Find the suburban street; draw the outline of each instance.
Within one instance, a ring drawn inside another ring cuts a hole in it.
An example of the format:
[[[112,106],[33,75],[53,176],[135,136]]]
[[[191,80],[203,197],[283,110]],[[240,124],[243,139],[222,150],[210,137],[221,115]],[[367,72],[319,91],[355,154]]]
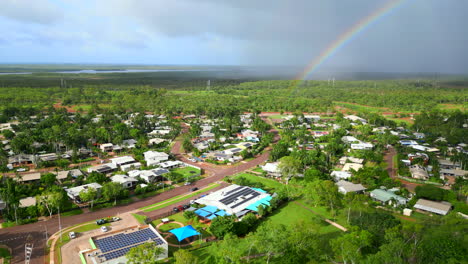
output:
[[[247,162],[241,162],[235,165],[229,166],[219,166],[211,164],[199,163],[195,163],[188,160],[180,154],[180,141],[176,141],[172,149],[177,158],[187,163],[203,168],[209,176],[196,182],[191,186],[181,186],[152,197],[140,200],[130,204],[112,207],[93,212],[89,212],[74,216],[62,217],[60,220],[62,229],[71,226],[105,217],[112,216],[132,211],[137,212],[137,209],[146,206],[163,201],[178,195],[190,193],[190,188],[197,186],[200,190],[212,183],[220,181],[225,177],[231,175],[247,170],[265,162],[268,158],[269,154],[268,150],[254,159]],[[13,250],[12,254],[13,256],[12,263],[24,263],[25,257],[25,244],[27,240],[33,242],[34,246],[30,263],[35,264],[45,263],[45,250],[46,238],[59,231],[59,220],[57,216],[53,216],[53,218],[46,221],[40,221],[35,223],[0,229],[0,244],[5,244]],[[156,215],[164,211],[168,211],[167,207],[145,215]],[[191,197],[175,205],[186,203],[195,198]],[[171,204],[170,208],[174,207]]]

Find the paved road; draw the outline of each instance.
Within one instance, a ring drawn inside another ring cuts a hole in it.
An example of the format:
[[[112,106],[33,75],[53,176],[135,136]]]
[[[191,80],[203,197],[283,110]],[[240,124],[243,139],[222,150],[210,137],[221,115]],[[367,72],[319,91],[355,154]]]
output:
[[[12,263],[24,263],[24,244],[29,235],[34,242],[34,248],[30,264],[35,264],[44,263],[44,251],[46,232],[48,237],[59,230],[59,222],[57,217],[54,218],[47,221],[43,221],[26,225],[0,229],[0,244],[5,244],[13,249],[13,254],[14,258]],[[85,213],[80,215],[65,217],[61,218],[62,228],[97,219],[104,217],[111,216],[130,211],[155,203],[163,201],[175,196],[187,193],[192,186],[181,186],[153,197],[138,201],[128,205],[117,206],[110,208],[104,209],[94,212]],[[241,172],[261,164],[267,160],[269,155],[268,151],[251,161],[227,168],[216,168],[210,167],[206,169],[210,172],[211,176],[195,182],[195,186],[202,188],[211,183],[222,180],[226,176]]]

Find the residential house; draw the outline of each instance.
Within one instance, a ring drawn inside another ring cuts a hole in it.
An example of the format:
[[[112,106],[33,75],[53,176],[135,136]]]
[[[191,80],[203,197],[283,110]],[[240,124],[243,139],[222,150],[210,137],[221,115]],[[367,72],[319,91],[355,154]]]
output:
[[[157,145],[162,143],[168,140],[160,138],[151,138],[148,143],[150,145]]]
[[[349,179],[352,175],[350,172],[346,171],[332,171],[331,176],[332,177],[337,181],[338,180],[345,180]]]
[[[338,187],[338,191],[344,194],[346,194],[352,192],[359,193],[363,193],[366,189],[363,185],[359,184],[355,184],[347,181],[341,180],[336,183],[336,184]]]
[[[323,136],[329,135],[329,131],[312,131],[311,133],[314,138],[317,138]]]
[[[403,205],[407,203],[407,199],[398,195],[394,194],[393,192],[381,189],[376,189],[370,192],[370,197],[379,202],[386,204],[395,205],[393,206]]]
[[[116,165],[112,163],[106,163],[108,164],[103,164],[95,166],[88,168],[87,172],[89,173],[96,172],[104,174],[108,174],[113,172],[117,170],[117,165]]]
[[[119,175],[115,175],[110,178],[112,182],[118,183],[122,185],[122,187],[126,188],[130,188],[134,186],[138,181],[138,180],[132,177],[126,175],[122,175],[118,174]]]
[[[41,175],[38,171],[37,173],[33,173],[25,174],[21,175],[20,180],[20,181],[25,183],[29,183],[37,181],[41,180],[40,179]]]
[[[356,150],[372,150],[373,148],[373,144],[369,143],[361,142],[363,143],[351,144],[351,149]]]
[[[233,159],[233,157],[232,153],[220,152],[215,152],[214,154],[214,158],[218,160],[219,161],[229,161]]]
[[[35,206],[37,203],[36,197],[27,197],[19,200],[19,207],[21,208],[25,208],[31,206]]]
[[[448,202],[439,202],[423,199],[419,199],[414,206],[414,208],[425,211],[435,213],[441,215],[447,215],[448,213],[451,209],[452,205]]]
[[[74,178],[76,178],[80,176],[83,176],[83,173],[78,169],[72,169],[74,170],[65,171],[51,172],[57,176],[57,180],[63,180],[70,176]]]
[[[354,163],[346,163],[343,167],[342,171],[348,172],[352,170],[357,171],[364,167],[363,166],[362,164]]]
[[[412,140],[400,140],[399,143],[404,146],[418,145],[418,143],[416,141]]]
[[[222,152],[228,155],[236,155],[240,153],[241,151],[242,153],[242,149],[240,148],[230,148],[232,149],[227,149]]]
[[[103,143],[105,144],[101,144],[100,147],[101,151],[105,152],[109,152],[113,151],[113,144],[111,143]]]
[[[271,177],[281,177],[281,172],[278,167],[279,163],[280,162],[274,162],[272,163],[267,163],[263,166],[261,166],[262,170],[263,170],[268,173],[266,174]]]
[[[79,195],[81,191],[86,190],[90,188],[92,188],[96,190],[99,194],[102,187],[100,184],[96,183],[90,183],[88,184],[87,184],[71,188],[65,189],[69,198],[76,202],[80,203],[81,201],[80,197]]]
[[[428,180],[429,178],[429,176],[425,168],[422,166],[418,164],[414,165],[409,166],[409,168],[412,178],[423,180]]]
[[[159,164],[160,168],[167,169],[172,169],[182,167],[186,166],[184,165],[186,164],[180,161],[167,161]]]
[[[352,136],[344,136],[340,139],[346,144],[350,144],[356,142],[361,142],[358,139]]]
[[[167,161],[169,159],[169,155],[163,152],[152,151],[148,151],[143,153],[147,166],[153,166],[158,164],[161,162]]]
[[[122,147],[129,149],[135,148],[137,143],[137,140],[133,139],[126,139],[128,140],[123,140],[121,146],[122,144]]]
[[[141,167],[141,163],[136,161],[133,157],[129,156],[121,156],[123,157],[119,157],[110,159],[111,163],[112,163],[117,166],[123,171],[128,171],[132,169],[137,169]]]
[[[443,180],[446,177],[463,177],[464,179],[468,179],[468,172],[467,170],[453,169],[440,169],[440,176]]]
[[[38,156],[39,160],[41,160],[43,162],[50,162],[55,161],[59,158],[57,154],[55,153],[48,153],[46,154],[42,154]]]
[[[349,160],[352,163],[363,164],[364,159],[357,158],[353,157],[345,157],[347,156],[340,158],[339,160],[339,164],[342,165],[346,164]]]
[[[360,122],[365,124],[366,123],[368,122],[364,119],[358,116],[354,115],[346,115],[348,116],[344,116],[344,118],[349,120],[353,122]]]
[[[309,122],[316,122],[320,121],[321,117],[317,115],[304,115],[304,118]]]
[[[149,170],[145,171],[141,171],[141,172],[138,176],[146,182],[149,183],[160,181],[164,180],[164,175],[170,172],[169,170],[165,169],[158,168],[158,169]]]
[[[448,160],[443,159],[439,159],[438,161],[439,163],[439,167],[442,169],[449,169],[451,170],[456,169],[460,169],[460,164],[459,162],[455,162]]]
[[[25,154],[19,154],[8,158],[8,163],[13,165],[14,167],[19,166],[30,164],[33,162],[34,158],[34,156],[33,155]]]

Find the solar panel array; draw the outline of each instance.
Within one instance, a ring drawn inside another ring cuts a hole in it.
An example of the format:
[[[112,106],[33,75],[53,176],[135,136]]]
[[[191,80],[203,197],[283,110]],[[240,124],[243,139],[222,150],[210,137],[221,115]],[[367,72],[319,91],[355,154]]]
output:
[[[242,201],[230,207],[234,208],[256,197],[260,195],[257,191],[253,190],[250,188],[241,186],[234,189],[226,193],[228,196],[220,200],[220,202],[228,206],[228,205],[233,203],[235,201],[240,197],[245,197],[250,196]]]
[[[155,234],[151,229],[147,228],[141,230],[130,233],[122,233],[100,239],[95,240],[95,245],[100,249],[103,254],[98,257],[105,257],[107,260],[117,258],[123,256],[132,248],[140,245],[146,242],[150,241],[155,242],[157,246],[165,243],[157,234]]]

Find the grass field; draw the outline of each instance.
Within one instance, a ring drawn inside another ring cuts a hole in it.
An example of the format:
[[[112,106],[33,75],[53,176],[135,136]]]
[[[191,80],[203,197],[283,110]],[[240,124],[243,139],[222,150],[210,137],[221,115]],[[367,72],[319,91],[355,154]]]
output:
[[[132,213],[131,215],[141,224],[145,224],[146,216]]]
[[[171,171],[176,174],[177,174],[181,177],[186,178],[196,175],[198,175],[201,173],[200,169],[195,168],[187,166],[188,167],[178,168]]]
[[[144,212],[149,212],[166,207],[192,197],[199,195],[199,194],[210,190],[219,186],[221,186],[218,184],[211,184],[211,185],[203,189],[201,189],[195,192],[188,194],[176,196],[170,199],[157,203],[147,206],[138,209]]]
[[[251,174],[247,173],[240,173],[235,175],[234,174],[234,178],[241,177],[241,176],[246,178],[248,180],[253,182],[257,182],[261,183],[268,189],[273,190],[283,185],[283,184],[274,180],[270,179],[264,177]]]
[[[76,209],[62,213],[61,216],[65,217],[66,216],[70,216],[82,214],[84,212],[80,209],[78,208]]]

